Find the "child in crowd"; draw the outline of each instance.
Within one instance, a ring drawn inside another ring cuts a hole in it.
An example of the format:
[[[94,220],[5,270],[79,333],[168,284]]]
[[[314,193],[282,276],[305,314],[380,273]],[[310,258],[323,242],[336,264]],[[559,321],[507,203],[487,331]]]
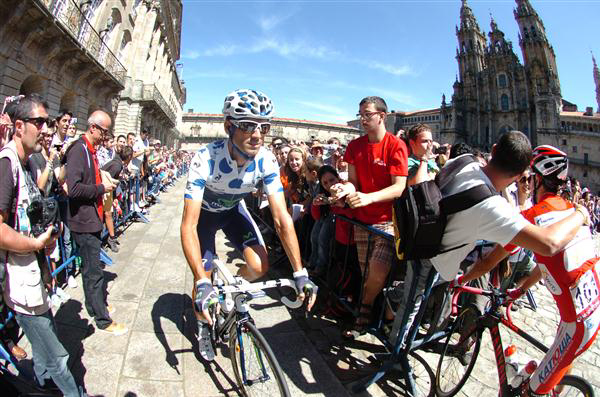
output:
[[[309,185],[306,178],[307,173],[306,160],[306,155],[304,151],[297,147],[290,149],[281,179],[282,184],[284,188],[284,192],[290,213],[294,216],[293,205],[301,205],[302,209],[306,207],[310,201]],[[299,220],[299,215],[304,215],[302,210],[298,215],[294,217],[294,221]]]
[[[311,208],[311,215],[316,220],[311,237],[313,244],[313,254],[310,262],[314,275],[321,276],[327,271],[332,229],[334,222],[333,215],[342,215],[352,219],[352,209],[345,206],[345,200],[331,201],[331,187],[341,182],[340,176],[335,168],[329,165],[323,165],[318,172],[318,179],[320,186],[320,192],[313,200]],[[340,281],[339,285],[330,285],[331,288],[350,295],[349,301],[356,300],[360,291],[360,273],[356,248],[352,235],[352,225],[338,218],[335,222],[335,242],[332,266],[335,270],[335,281]],[[348,284],[353,280],[356,281],[354,286]]]

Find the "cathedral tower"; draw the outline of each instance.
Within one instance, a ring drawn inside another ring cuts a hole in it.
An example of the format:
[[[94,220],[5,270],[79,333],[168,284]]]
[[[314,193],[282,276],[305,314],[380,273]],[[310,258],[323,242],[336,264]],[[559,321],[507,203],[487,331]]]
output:
[[[600,70],[597,65],[596,60],[593,54],[592,53],[594,79],[596,87],[596,97],[598,109],[597,108],[597,113],[600,113]]]
[[[458,41],[458,45],[456,58],[458,62],[460,82],[469,85],[473,82],[474,76],[485,68],[484,50],[486,46],[486,37],[480,29],[476,19],[466,0],[462,0],[462,5],[460,13],[460,28],[456,26],[456,33]]]
[[[519,41],[523,57],[529,91],[528,100],[534,111],[531,120],[533,128],[532,141],[535,145],[535,133],[550,133],[558,131],[560,124],[560,111],[562,103],[560,85],[556,63],[555,53],[547,38],[543,22],[528,0],[515,0],[517,6],[513,13],[520,30]]]

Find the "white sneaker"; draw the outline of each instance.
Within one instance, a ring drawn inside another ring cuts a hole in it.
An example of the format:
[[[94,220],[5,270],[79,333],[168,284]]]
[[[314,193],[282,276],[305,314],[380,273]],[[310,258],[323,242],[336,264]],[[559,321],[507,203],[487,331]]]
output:
[[[199,351],[202,358],[207,361],[213,361],[215,357],[215,353],[211,342],[209,325],[203,322],[198,321],[198,337]]]
[[[55,293],[55,295],[63,302],[61,303],[65,303],[70,299],[70,295],[64,291],[64,290],[59,287],[57,287]]]
[[[63,302],[57,294],[52,294],[50,300],[51,305],[56,311],[61,306]]]
[[[78,287],[78,284],[74,276],[70,275],[67,280],[67,283],[68,287],[73,289]]]

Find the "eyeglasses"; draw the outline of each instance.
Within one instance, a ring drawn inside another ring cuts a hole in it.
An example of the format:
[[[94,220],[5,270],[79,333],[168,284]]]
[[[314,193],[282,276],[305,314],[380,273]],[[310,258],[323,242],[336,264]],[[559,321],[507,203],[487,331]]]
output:
[[[103,127],[97,124],[94,124],[94,126],[100,130],[103,134],[108,134],[109,130],[109,129]]]
[[[22,121],[31,123],[35,125],[38,130],[43,128],[44,124],[48,125],[49,119],[48,117],[38,117],[34,118],[26,118],[22,119]]]
[[[267,135],[271,127],[271,123],[259,123],[254,121],[248,120],[242,120],[237,122],[231,121],[231,122],[236,128],[240,129],[243,133],[247,134],[251,134],[255,132],[258,127],[261,131],[261,135]]]
[[[383,112],[366,112],[362,114],[358,112],[356,116],[360,119],[365,120],[370,120],[373,116],[374,115],[382,113]]]
[[[517,181],[522,184],[523,184],[527,182],[529,183],[531,179],[531,175],[529,176],[523,176]]]

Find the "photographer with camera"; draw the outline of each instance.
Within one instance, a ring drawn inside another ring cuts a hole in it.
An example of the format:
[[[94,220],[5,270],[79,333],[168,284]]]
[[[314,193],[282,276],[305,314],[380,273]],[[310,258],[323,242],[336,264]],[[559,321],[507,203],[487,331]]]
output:
[[[408,133],[408,143],[411,155],[408,158],[408,176],[407,185],[413,185],[428,180],[432,180],[439,171],[439,169],[435,161],[436,154],[433,151],[433,141],[431,129],[427,124],[417,124],[410,129]]]
[[[42,150],[39,140],[39,134],[46,131],[48,122],[47,105],[39,96],[32,94],[21,99],[11,110],[10,116],[13,121],[12,139],[0,152],[0,248],[0,260],[5,261],[7,276],[4,292],[4,298],[7,304],[15,313],[15,319],[24,332],[32,347],[35,377],[40,387],[52,387],[51,379],[65,396],[85,396],[82,388],[78,387],[67,365],[69,356],[57,337],[54,319],[50,307],[43,274],[48,268],[43,255],[44,250],[51,250],[54,246],[59,232],[54,224],[47,227],[30,220],[28,213],[33,205],[40,206],[41,195],[35,183],[25,168],[28,158],[31,154]],[[36,237],[35,230],[39,230],[40,234]]]
[[[102,142],[103,138],[110,130],[112,123],[110,116],[105,111],[97,110],[91,114],[88,120],[88,130],[66,151],[67,181],[69,201],[69,213],[68,222],[73,238],[77,244],[82,261],[81,269],[85,299],[85,306],[89,316],[94,317],[97,328],[102,331],[116,335],[121,335],[127,332],[127,328],[123,325],[112,321],[110,315],[111,308],[106,302],[106,294],[103,271],[100,265],[101,235],[104,217],[103,200],[103,195],[114,190],[116,186],[110,178],[103,177],[99,167],[95,148]]]

